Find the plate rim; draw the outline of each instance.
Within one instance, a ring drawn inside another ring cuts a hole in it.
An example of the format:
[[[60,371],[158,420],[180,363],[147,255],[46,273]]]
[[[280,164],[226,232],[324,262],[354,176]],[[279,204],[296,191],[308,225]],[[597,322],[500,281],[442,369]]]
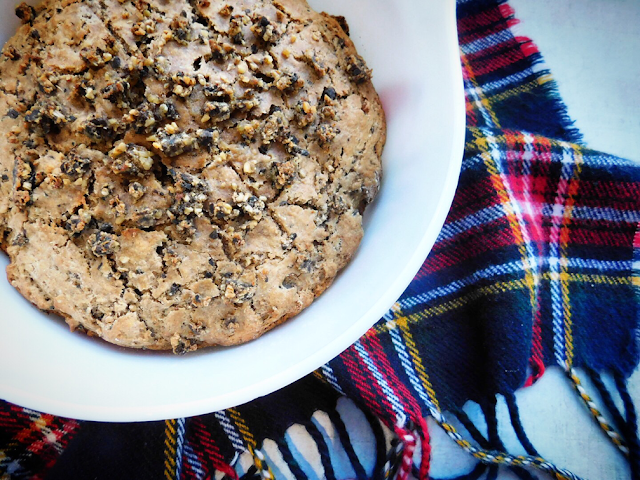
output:
[[[447,59],[447,66],[452,69],[448,76],[454,84],[451,89],[454,93],[453,99],[453,130],[448,147],[450,157],[443,191],[434,213],[410,259],[387,288],[386,292],[361,315],[359,319],[337,337],[303,360],[260,381],[214,397],[152,406],[107,407],[82,404],[44,398],[40,395],[15,388],[0,381],[0,398],[25,407],[64,417],[86,420],[109,422],[131,422],[163,420],[168,418],[189,417],[220,410],[242,404],[287,386],[325,364],[348,348],[385,314],[410,283],[435,243],[451,206],[457,186],[463,157],[465,132],[465,104],[461,66],[459,58],[455,6],[455,0],[447,0],[446,11]]]

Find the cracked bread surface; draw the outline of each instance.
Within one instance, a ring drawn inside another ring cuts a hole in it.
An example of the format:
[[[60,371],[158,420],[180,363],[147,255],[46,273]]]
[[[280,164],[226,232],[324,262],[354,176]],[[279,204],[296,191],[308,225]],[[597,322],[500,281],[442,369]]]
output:
[[[22,4],[15,11],[24,23],[4,47],[0,59],[0,212],[1,244],[11,261],[6,271],[11,284],[40,309],[61,315],[71,327],[126,347],[187,352],[203,346],[240,344],[255,338],[304,309],[328,286],[353,255],[362,238],[362,213],[378,192],[385,133],[384,114],[364,60],[356,53],[344,19],[313,11],[304,0],[153,0],[48,0],[35,8]]]

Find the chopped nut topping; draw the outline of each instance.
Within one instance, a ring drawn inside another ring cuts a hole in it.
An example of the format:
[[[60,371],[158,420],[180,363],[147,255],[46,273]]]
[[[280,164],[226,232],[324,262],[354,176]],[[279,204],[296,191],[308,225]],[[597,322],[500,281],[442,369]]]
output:
[[[321,146],[325,147],[334,140],[336,136],[340,133],[340,129],[332,125],[322,124],[318,126],[316,132]]]
[[[23,24],[33,24],[33,20],[35,19],[36,15],[35,9],[31,6],[24,2],[17,6],[15,10],[16,16],[20,19]]]
[[[103,256],[112,254],[120,249],[120,243],[116,240],[116,236],[105,232],[100,231],[95,234],[92,234],[89,238],[89,244],[92,252],[97,256]]]
[[[112,172],[119,174],[129,174],[136,175],[141,174],[146,171],[150,170],[153,165],[153,154],[143,146],[132,144],[124,144],[124,142],[120,142],[109,152],[109,156],[114,160],[111,165]]]
[[[45,293],[65,316],[81,322],[82,328],[122,344],[142,348],[170,348],[181,354],[214,341],[224,345],[248,338],[259,325],[269,325],[300,310],[345,262],[357,246],[363,206],[372,200],[379,182],[378,157],[384,135],[380,106],[368,80],[371,73],[332,19],[273,2],[196,0],[188,3],[117,0],[108,13],[103,3],[55,0],[32,9],[24,2],[16,10],[24,25],[0,58],[0,84],[5,148],[11,154],[1,162],[1,183],[7,194],[5,245],[9,250],[44,248],[45,254],[34,273],[62,278]],[[63,244],[69,247],[75,261],[57,261]],[[52,257],[56,267],[76,269],[61,276],[48,264]],[[87,264],[78,269],[76,259]]]
[[[370,80],[371,76],[371,71],[367,67],[364,61],[359,55],[353,55],[348,58],[347,72],[350,77],[354,82],[358,84]]]
[[[132,182],[129,186],[128,190],[130,195],[136,200],[138,200],[143,197],[146,191],[146,187],[145,187],[138,182]]]

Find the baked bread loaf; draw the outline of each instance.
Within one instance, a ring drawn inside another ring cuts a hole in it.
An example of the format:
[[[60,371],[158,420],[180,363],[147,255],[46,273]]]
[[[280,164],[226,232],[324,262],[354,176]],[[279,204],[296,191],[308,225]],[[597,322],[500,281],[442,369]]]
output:
[[[1,245],[11,260],[7,272],[10,283],[40,309],[61,315],[71,327],[121,346],[187,352],[203,346],[237,344],[253,339],[306,308],[328,286],[356,251],[362,236],[362,212],[378,191],[385,134],[384,114],[364,61],[355,51],[345,20],[311,10],[305,0],[48,0],[36,8],[22,4],[15,10],[23,24],[3,48],[0,60],[0,213]]]

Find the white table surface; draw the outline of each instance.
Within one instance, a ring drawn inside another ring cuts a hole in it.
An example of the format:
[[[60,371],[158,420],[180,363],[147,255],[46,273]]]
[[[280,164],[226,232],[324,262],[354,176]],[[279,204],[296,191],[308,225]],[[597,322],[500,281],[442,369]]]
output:
[[[510,0],[521,23],[516,27],[517,33],[531,38],[537,45],[558,85],[560,94],[568,108],[569,114],[583,134],[585,143],[592,148],[640,162],[640,18],[640,0]],[[621,480],[630,478],[628,469],[621,456],[596,426],[559,370],[550,370],[534,387],[518,392],[517,396],[523,424],[531,441],[545,458],[589,480]],[[441,432],[434,427],[432,476],[440,478],[468,472],[474,462]],[[509,425],[506,408],[502,402],[499,409],[500,432],[512,453],[523,453]],[[640,375],[637,371],[632,378],[630,387],[633,398],[640,406]],[[469,405],[467,411],[477,424],[483,425],[479,409]],[[516,479],[514,475],[502,471],[498,479]]]

